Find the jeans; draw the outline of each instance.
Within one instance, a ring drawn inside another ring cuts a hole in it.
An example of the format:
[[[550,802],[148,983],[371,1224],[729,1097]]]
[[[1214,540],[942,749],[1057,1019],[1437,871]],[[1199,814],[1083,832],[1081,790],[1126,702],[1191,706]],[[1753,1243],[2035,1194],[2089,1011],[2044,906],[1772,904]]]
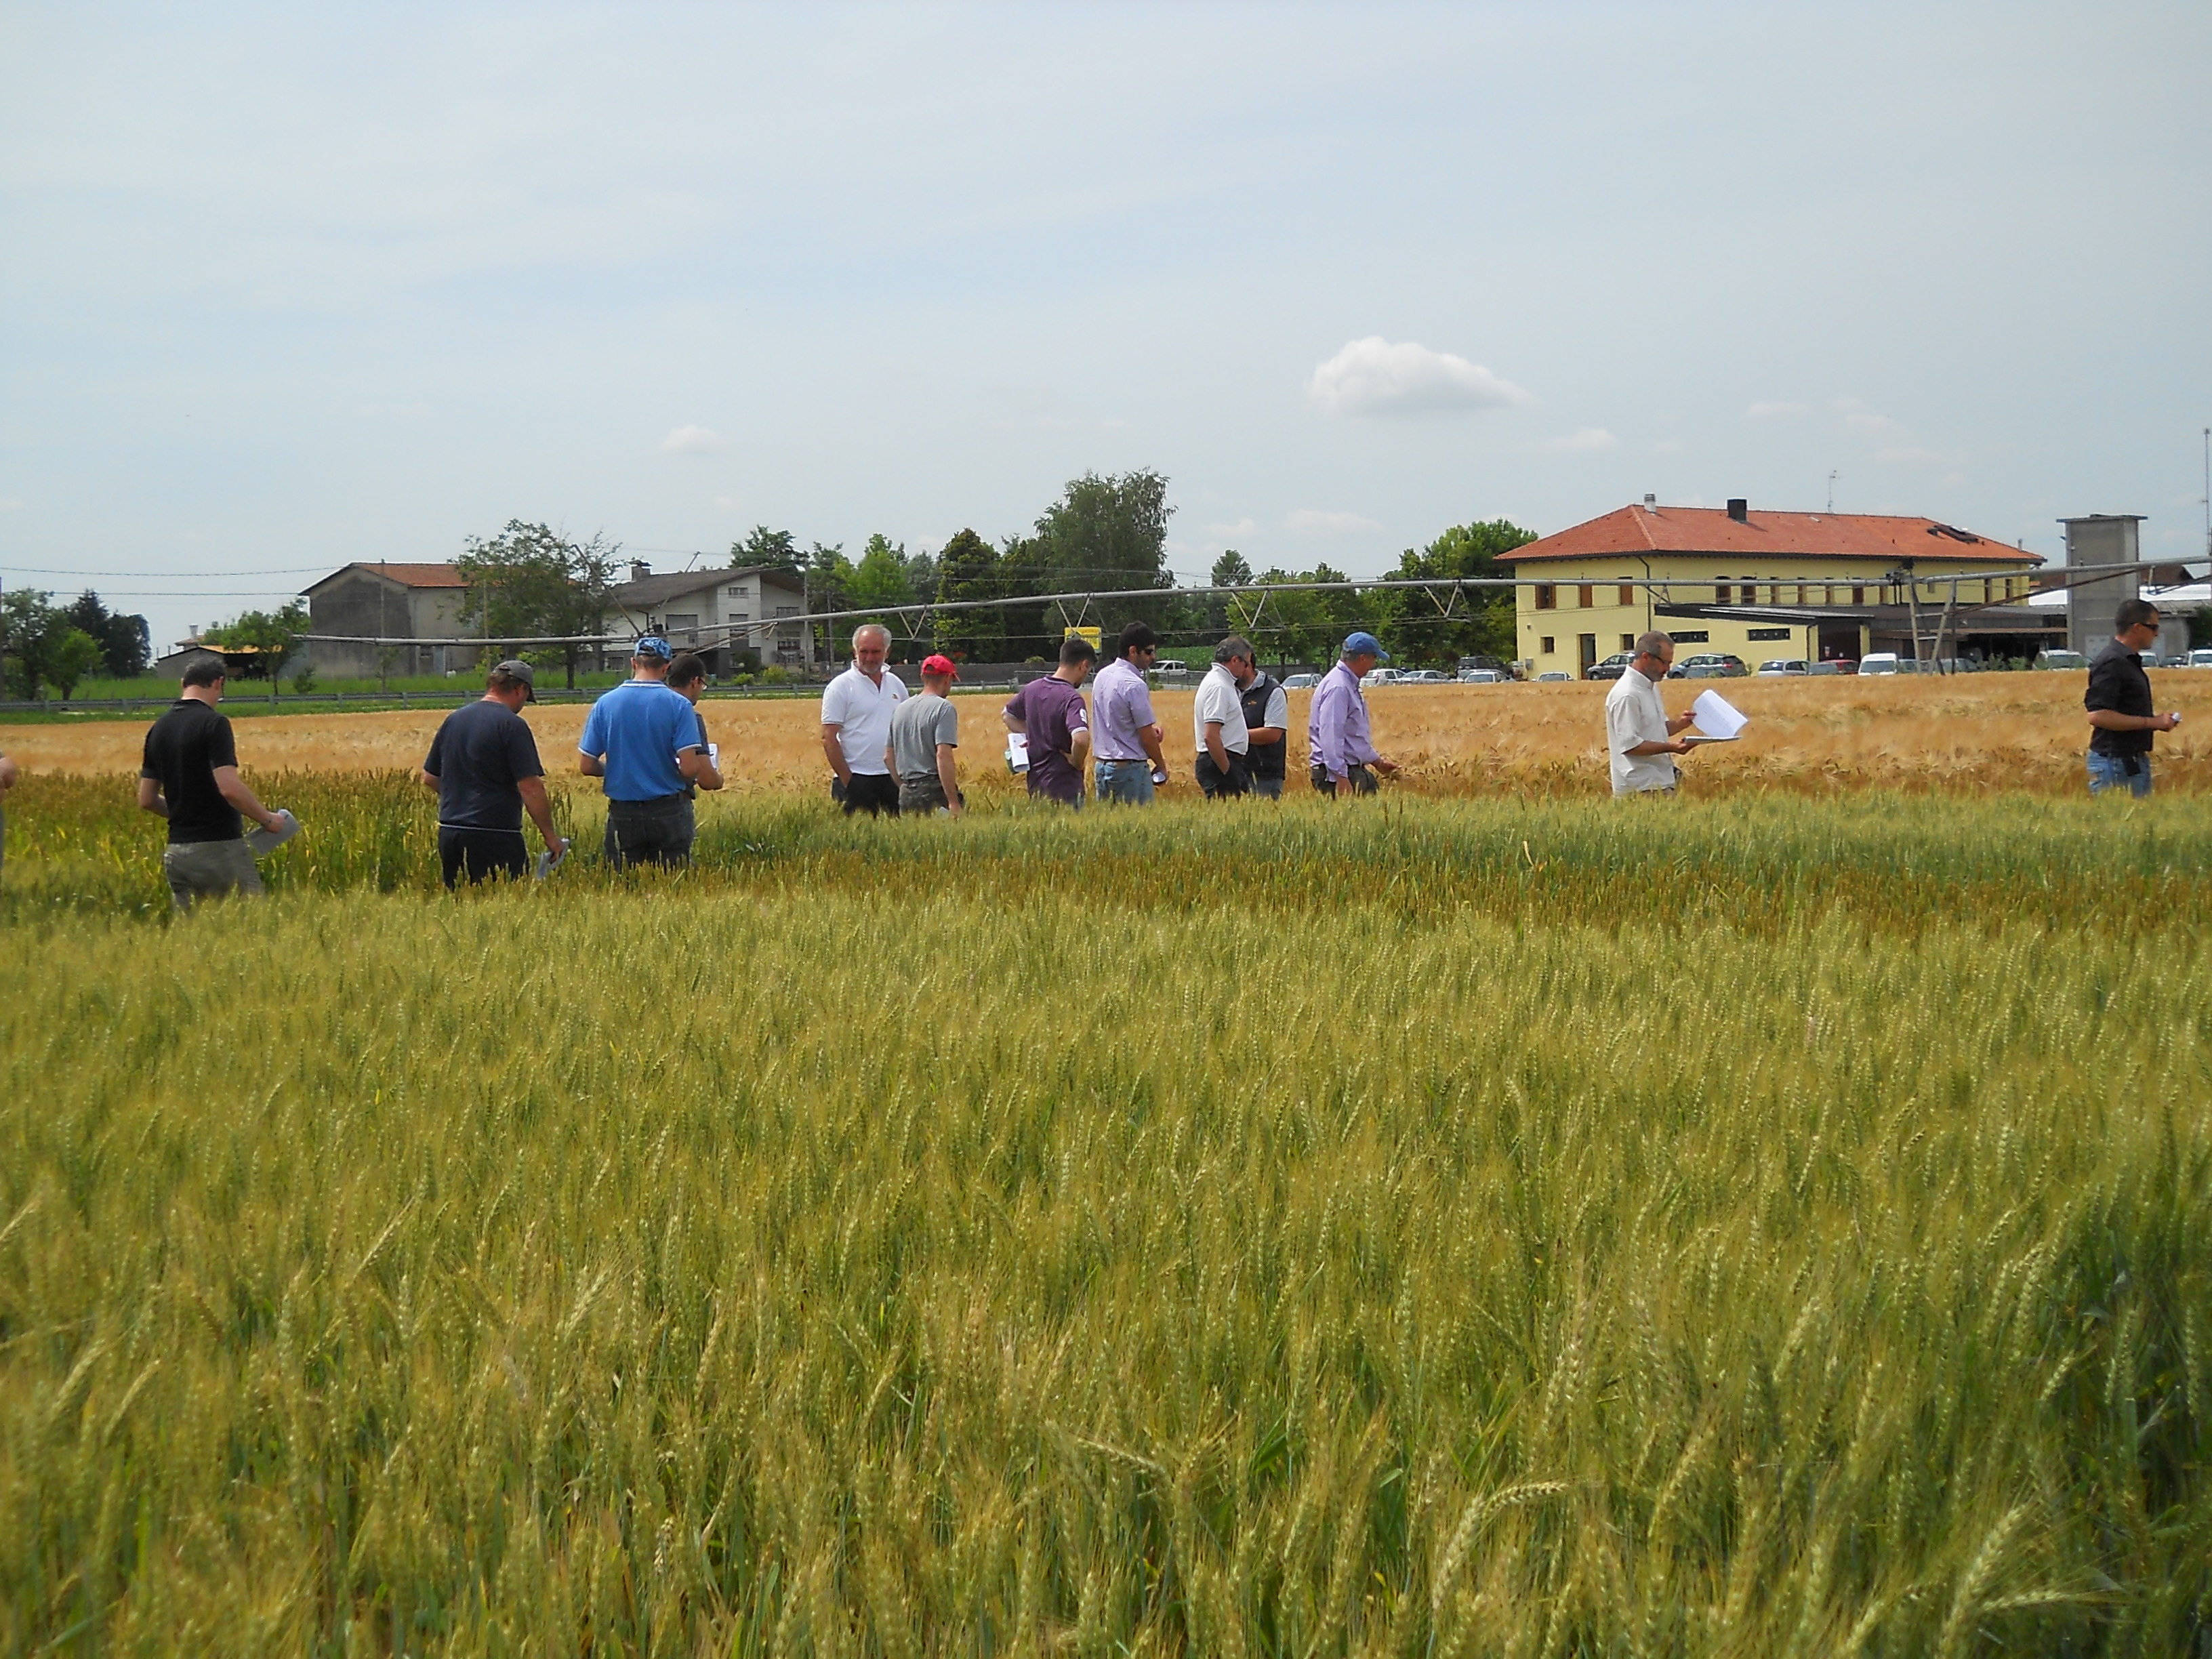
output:
[[[189,912],[198,899],[231,894],[259,895],[264,890],[251,850],[243,838],[220,841],[172,843],[164,850],[164,873],[176,908]]]
[[[2152,793],[2151,757],[2148,755],[2131,757],[2111,756],[2091,750],[2086,757],[2089,787],[2093,795],[2113,788],[2124,787],[2135,798],[2148,798]],[[2136,769],[2131,775],[2128,769],[2131,763]]]
[[[1099,760],[1095,767],[1097,798],[1103,803],[1110,801],[1135,805],[1149,805],[1156,799],[1152,763],[1148,760]]]
[[[688,865],[696,828],[692,799],[678,793],[647,801],[610,801],[602,853],[610,867],[619,870],[639,861],[678,868]]]
[[[1279,799],[1283,793],[1285,780],[1280,776],[1261,776],[1255,775],[1249,779],[1253,793],[1266,799]]]
[[[855,772],[843,783],[832,782],[832,797],[841,804],[847,817],[864,811],[872,815],[885,813],[896,817],[900,810],[900,786],[898,781],[888,775],[865,775]]]
[[[1346,781],[1352,794],[1364,795],[1376,793],[1378,787],[1375,776],[1366,765],[1354,763],[1348,765]],[[1337,793],[1336,783],[1323,765],[1311,766],[1310,776],[1313,789],[1322,796],[1334,799]]]
[[[446,826],[439,828],[439,849],[444,884],[449,890],[456,886],[457,878],[464,877],[471,884],[501,875],[520,881],[529,871],[526,846],[521,831]]]

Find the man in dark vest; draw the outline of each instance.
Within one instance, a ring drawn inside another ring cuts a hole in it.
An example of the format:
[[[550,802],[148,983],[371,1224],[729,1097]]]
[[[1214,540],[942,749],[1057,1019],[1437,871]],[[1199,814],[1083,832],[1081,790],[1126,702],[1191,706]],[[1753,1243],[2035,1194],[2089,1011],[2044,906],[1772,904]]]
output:
[[[1240,698],[1249,732],[1247,765],[1252,792],[1269,799],[1280,798],[1286,773],[1287,735],[1287,694],[1280,682],[1255,663],[1253,680],[1240,690]]]

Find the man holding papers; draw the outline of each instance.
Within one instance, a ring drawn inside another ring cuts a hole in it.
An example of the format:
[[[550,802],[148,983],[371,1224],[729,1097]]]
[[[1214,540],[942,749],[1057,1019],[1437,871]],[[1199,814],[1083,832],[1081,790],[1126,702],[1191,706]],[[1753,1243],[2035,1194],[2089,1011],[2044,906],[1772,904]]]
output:
[[[1688,752],[1692,744],[1677,736],[1692,724],[1692,715],[1668,716],[1657,687],[1673,661],[1674,642],[1665,632],[1650,631],[1638,637],[1632,665],[1614,684],[1605,707],[1613,793],[1616,798],[1675,789],[1678,781],[1674,756]]]

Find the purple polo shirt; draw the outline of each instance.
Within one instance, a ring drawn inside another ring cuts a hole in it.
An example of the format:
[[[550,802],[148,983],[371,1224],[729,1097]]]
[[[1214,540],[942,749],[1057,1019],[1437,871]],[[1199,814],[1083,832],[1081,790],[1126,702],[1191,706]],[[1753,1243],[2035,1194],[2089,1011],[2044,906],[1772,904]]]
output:
[[[1344,781],[1350,763],[1370,763],[1379,757],[1370,741],[1367,708],[1357,678],[1341,660],[1326,675],[1313,696],[1310,714],[1310,764],[1324,768],[1334,781]]]
[[[1072,805],[1081,804],[1084,780],[1071,761],[1072,733],[1089,729],[1085,704],[1079,689],[1054,675],[1028,683],[1004,707],[1024,723],[1030,761],[1027,775],[1029,793]]]
[[[1139,732],[1156,722],[1145,677],[1124,658],[1117,658],[1100,671],[1093,682],[1093,758],[1101,761],[1138,762],[1148,759]]]

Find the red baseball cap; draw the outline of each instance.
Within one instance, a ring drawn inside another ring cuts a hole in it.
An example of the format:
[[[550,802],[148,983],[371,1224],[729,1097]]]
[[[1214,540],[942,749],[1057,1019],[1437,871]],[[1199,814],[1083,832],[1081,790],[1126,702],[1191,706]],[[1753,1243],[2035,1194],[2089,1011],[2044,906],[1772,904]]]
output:
[[[944,676],[957,678],[957,668],[951,659],[940,653],[929,655],[921,664],[921,672],[926,676]]]

